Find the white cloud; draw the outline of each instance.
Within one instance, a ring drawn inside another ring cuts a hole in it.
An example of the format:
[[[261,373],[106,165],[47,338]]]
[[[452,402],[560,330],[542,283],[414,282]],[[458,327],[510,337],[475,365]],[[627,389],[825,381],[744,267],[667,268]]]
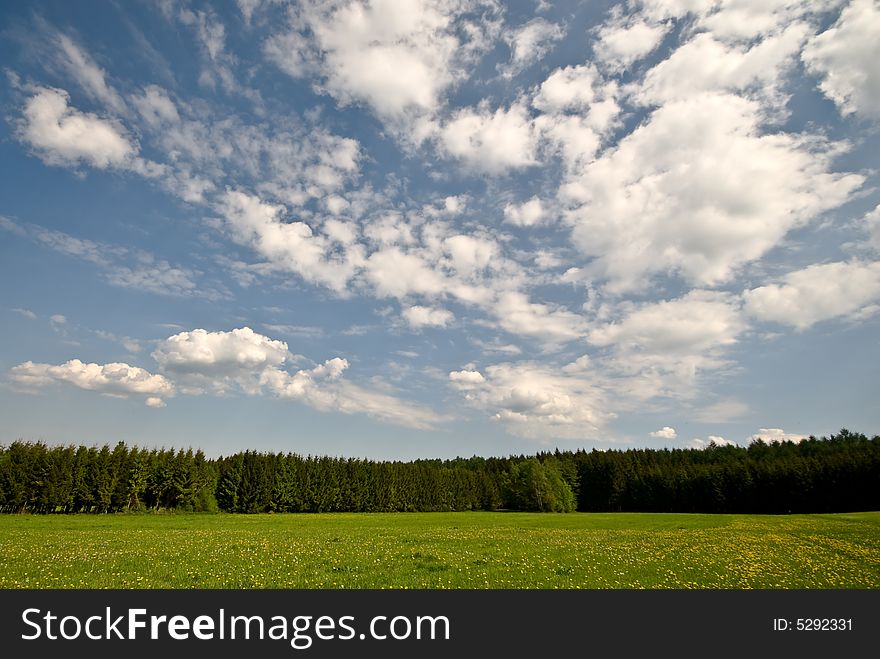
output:
[[[443,125],[438,137],[440,146],[446,155],[459,161],[468,169],[495,176],[511,169],[520,169],[536,164],[537,135],[524,105],[515,104],[506,109],[500,107],[493,112],[484,105],[476,109],[470,108],[459,110]]]
[[[499,326],[510,333],[538,338],[550,345],[578,339],[584,335],[586,328],[584,318],[566,309],[544,304],[530,302],[526,293],[511,291],[500,294],[493,309]]]
[[[152,84],[132,100],[155,147],[164,154],[166,164],[161,172],[170,191],[190,203],[203,203],[207,194],[222,185],[233,190],[247,184],[260,196],[301,209],[311,200],[337,200],[331,203],[336,208],[341,190],[358,175],[362,151],[356,140],[335,135],[319,125],[308,126],[290,116],[255,122],[252,117],[221,113],[219,107],[174,100],[168,91]]]
[[[411,110],[434,110],[441,91],[453,82],[453,74],[449,67],[458,40],[448,31],[449,17],[430,3],[412,2],[404,6],[382,2],[366,5],[356,2],[342,6],[325,20],[311,23],[317,42],[324,52],[326,60],[327,89],[341,102],[364,101],[381,116],[397,117]]]
[[[681,298],[645,304],[625,316],[621,321],[605,325],[591,331],[589,339],[592,344],[600,346],[614,345],[623,350],[634,350],[653,355],[688,355],[734,344],[745,326],[734,300],[727,294],[708,291],[693,290]]]
[[[380,250],[372,254],[367,261],[365,275],[379,296],[402,298],[412,293],[431,296],[442,294],[446,287],[445,278],[433,269],[430,264],[416,254],[406,253],[396,247]]]
[[[246,327],[227,331],[210,332],[200,329],[179,333],[166,339],[158,345],[152,356],[159,364],[163,372],[173,374],[186,389],[187,393],[200,393],[206,391],[224,393],[240,388],[246,392],[253,394],[259,391],[263,374],[266,369],[281,366],[290,356],[287,344],[261,335]]]
[[[871,211],[866,214],[863,218],[867,234],[867,244],[875,251],[880,252],[880,204]]]
[[[594,126],[592,120],[594,114],[584,115],[543,115],[536,118],[534,123],[541,136],[545,141],[544,145],[548,154],[559,154],[568,172],[577,172],[593,160],[602,143],[601,129]]]
[[[594,57],[608,69],[614,72],[619,72],[630,68],[632,64],[650,54],[659,44],[671,27],[667,24],[651,23],[632,16],[626,18],[620,17],[603,24],[597,32],[597,40],[593,46]]]
[[[426,327],[447,327],[454,319],[454,315],[449,311],[445,309],[419,306],[412,306],[404,309],[403,314],[404,318],[411,328],[417,330]]]
[[[290,354],[286,342],[274,340],[243,327],[229,331],[209,332],[203,329],[181,332],[161,342],[152,355],[164,373],[173,378],[185,394],[225,394],[240,390],[251,395],[271,394],[284,399],[298,400],[318,410],[339,412],[347,414],[364,413],[381,421],[416,428],[431,428],[443,419],[427,407],[384,393],[374,391],[343,379],[343,373],[350,366],[347,359],[336,357],[314,367],[291,373],[284,369],[297,358]]]
[[[587,164],[593,160],[603,142],[618,125],[622,109],[618,102],[620,90],[616,81],[605,82],[593,64],[558,68],[543,82],[534,94],[531,102],[533,107],[541,112],[533,121],[534,128],[541,138],[546,156],[559,154],[568,172],[579,172]]]
[[[536,196],[523,203],[518,205],[512,204],[507,204],[504,209],[504,213],[505,221],[516,226],[527,227],[534,226],[541,223],[545,217],[545,210],[540,199]]]
[[[64,315],[60,314],[55,314],[50,317],[50,322],[55,325],[61,325],[67,323],[67,319]]]
[[[472,370],[454,371],[449,374],[450,385],[464,394],[465,403],[489,414],[491,419],[502,422],[512,434],[545,441],[551,438],[598,439],[604,426],[614,415],[607,411],[604,393],[594,385],[594,377],[589,368],[579,365],[569,369],[557,368],[544,363],[526,362],[496,364],[485,368],[482,373]]]
[[[355,0],[332,4],[309,2],[300,3],[291,14],[290,30],[274,35],[265,43],[266,56],[294,78],[315,72],[323,80],[320,88],[333,96],[340,104],[365,103],[382,119],[393,124],[432,114],[438,109],[443,93],[464,75],[464,67],[491,42],[498,30],[497,9],[492,3],[470,2],[437,2],[429,0],[413,0],[402,4],[391,0],[375,0],[369,4]]]
[[[854,0],[845,7],[836,23],[824,32],[812,38],[803,51],[802,58],[809,70],[821,77],[819,87],[825,95],[836,103],[842,114],[855,114],[875,119],[880,118],[880,68],[877,64],[880,59],[880,39],[876,38],[880,30],[880,10],[875,0]]]
[[[193,274],[189,270],[173,266],[163,260],[133,267],[118,264],[111,267],[106,276],[108,283],[118,287],[135,289],[160,295],[181,296],[186,296],[197,292],[197,287],[193,279]]]
[[[720,0],[697,0],[693,3],[698,17],[695,26],[700,29],[707,29],[720,38],[730,42],[747,42],[780,32],[789,24],[802,20],[813,20],[822,14],[831,10],[842,4],[842,0]]]
[[[149,85],[144,89],[143,93],[132,97],[131,101],[144,121],[153,129],[159,129],[166,126],[180,123],[180,117],[175,103],[164,89],[156,85]]]
[[[153,374],[141,368],[122,363],[99,364],[95,363],[84,363],[78,359],[73,359],[63,364],[55,365],[28,361],[12,368],[9,375],[12,381],[26,388],[34,389],[57,383],[67,383],[82,389],[94,391],[108,395],[125,396],[132,394],[147,394],[149,399],[162,401],[160,397],[171,397],[175,395],[175,388],[173,383],[160,374]],[[147,405],[156,406],[148,401]]]
[[[644,400],[658,397],[689,398],[697,394],[700,375],[728,366],[726,351],[737,342],[745,327],[737,300],[728,294],[695,290],[678,299],[644,304],[629,311],[622,319],[595,327],[587,337],[591,344],[608,349],[600,364],[608,376],[607,388],[618,393],[621,401]]]
[[[219,86],[228,93],[240,95],[254,103],[258,111],[262,111],[262,99],[258,91],[241,84],[236,77],[235,70],[238,65],[238,58],[226,49],[226,26],[210,7],[204,11],[200,10],[194,11],[185,6],[178,11],[177,19],[194,30],[200,47],[202,68],[198,80],[200,84],[212,90]]]
[[[808,438],[808,436],[796,433],[787,432],[783,429],[779,428],[760,428],[758,432],[747,439],[749,443],[754,442],[760,439],[767,443],[774,442],[789,442],[798,443]]]
[[[665,426],[659,430],[650,432],[649,435],[654,438],[669,439],[674,439],[677,437],[677,433],[675,429],[669,426]]]
[[[747,313],[759,319],[789,325],[799,330],[804,330],[821,321],[842,316],[863,317],[880,310],[877,303],[880,299],[880,262],[851,261],[812,265],[784,276],[779,283],[769,284],[747,291],[743,294]]]
[[[96,114],[80,112],[69,105],[70,97],[66,91],[53,88],[37,87],[34,94],[26,102],[20,127],[20,137],[34,148],[42,160],[49,165],[76,165],[84,162],[100,169],[127,166],[138,149],[125,135],[124,131],[115,121],[99,118]]]
[[[543,82],[532,100],[532,105],[537,109],[546,113],[560,113],[566,111],[585,111],[596,100],[598,95],[596,89],[601,81],[601,77],[593,64],[571,66],[557,69]]]
[[[232,238],[241,244],[249,246],[279,270],[296,273],[308,282],[320,284],[340,293],[345,290],[351,278],[364,261],[361,248],[354,246],[338,251],[333,250],[331,241],[325,236],[314,233],[308,224],[299,221],[283,222],[286,210],[283,206],[264,202],[258,197],[238,191],[228,191],[220,197],[217,209],[225,219]]]
[[[708,448],[713,445],[720,447],[727,446],[736,446],[736,443],[728,440],[721,436],[709,435],[705,440],[698,438],[694,438],[687,444],[687,448],[698,449],[700,450]]]
[[[419,429],[429,429],[444,419],[426,407],[377,391],[375,387],[368,389],[340,379],[343,371],[349,366],[346,359],[335,358],[310,370],[302,370],[292,375],[271,367],[264,372],[262,383],[278,397],[301,401],[318,410],[340,412],[346,414],[365,414],[384,422]]]
[[[541,59],[550,50],[554,43],[563,38],[564,34],[563,28],[559,25],[551,23],[542,18],[536,18],[516,29],[508,31],[504,36],[504,40],[508,43],[511,51],[511,57],[508,65],[500,67],[504,76],[508,78],[512,77],[534,62]]]
[[[125,103],[116,91],[107,83],[104,70],[100,68],[88,54],[82,51],[72,39],[63,34],[58,34],[58,45],[62,54],[61,61],[68,74],[75,78],[90,97],[99,101],[116,113],[124,113],[126,109]]]
[[[500,256],[499,246],[492,240],[476,236],[461,234],[456,234],[443,240],[443,251],[448,257],[450,267],[456,275],[465,278],[472,278],[482,273],[493,265]]]
[[[781,105],[788,99],[779,95],[778,87],[787,69],[796,62],[796,57],[808,34],[806,24],[798,23],[788,27],[781,33],[765,39],[749,48],[725,44],[714,37],[713,33],[699,33],[648,72],[636,96],[644,104],[658,104],[693,97],[705,92],[733,91],[737,92],[756,91],[768,101]]]
[[[28,309],[20,308],[13,308],[12,311],[26,318],[32,320],[36,320],[37,316],[34,312]]]
[[[683,17],[689,14],[700,16],[706,14],[717,4],[717,0],[641,0],[640,4],[642,5],[644,13],[653,21],[658,21],[670,18],[676,18]]]
[[[77,238],[63,232],[50,230],[39,227],[28,226],[28,230],[40,243],[54,250],[67,255],[78,258],[97,265],[108,266],[114,258],[124,256],[127,251],[123,248],[119,248],[86,239]]]
[[[161,408],[166,407],[166,403],[160,398],[156,397],[148,397],[145,401],[146,405],[153,408]]]
[[[587,272],[609,281],[610,290],[621,292],[640,288],[653,273],[674,273],[691,283],[704,286],[727,282],[741,265],[760,258],[793,228],[805,224],[823,211],[842,204],[863,181],[863,176],[830,172],[832,158],[843,148],[814,138],[783,133],[761,134],[761,110],[756,102],[729,95],[708,94],[668,103],[653,113],[649,120],[564,184],[559,194],[574,208],[569,214],[575,244],[592,259]]]
[[[479,371],[473,370],[464,370],[460,371],[453,371],[449,373],[449,381],[459,389],[464,389],[473,388],[474,385],[482,384],[485,380],[484,376]]]
[[[236,0],[236,3],[241,13],[245,24],[249,25],[256,10],[260,7],[262,0]]]

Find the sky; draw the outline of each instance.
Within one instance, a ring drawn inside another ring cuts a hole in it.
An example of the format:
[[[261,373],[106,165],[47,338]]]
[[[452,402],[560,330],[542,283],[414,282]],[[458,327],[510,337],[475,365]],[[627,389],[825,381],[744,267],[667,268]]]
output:
[[[493,0],[150,2],[39,2],[2,4],[0,51],[0,442],[198,447],[213,457],[246,449],[395,460],[524,454],[557,449],[682,448],[827,435],[844,427],[869,434],[880,432],[880,157],[880,4],[872,0],[663,0],[498,3]]]

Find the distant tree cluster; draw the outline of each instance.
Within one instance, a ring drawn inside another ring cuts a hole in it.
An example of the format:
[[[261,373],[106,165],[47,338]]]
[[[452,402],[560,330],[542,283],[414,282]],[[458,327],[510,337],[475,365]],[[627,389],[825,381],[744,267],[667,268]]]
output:
[[[880,436],[869,437],[844,430],[830,437],[810,438],[799,443],[754,441],[747,447],[711,445],[708,449],[543,452],[533,456],[393,462],[246,451],[209,461],[201,451],[131,449],[121,442],[114,447],[50,447],[43,443],[16,442],[0,449],[0,512],[66,513],[81,512],[96,513],[153,510],[257,512],[356,512],[494,510],[502,509],[551,512],[588,511],[700,512],[705,513],[793,513],[880,510]]]
[[[216,481],[214,465],[206,459],[202,451],[146,450],[126,447],[121,441],[114,447],[49,447],[43,443],[28,443],[16,442],[0,451],[0,512],[64,513],[90,512],[99,513],[144,510],[174,509],[199,512],[218,511],[214,494]]]
[[[631,450],[623,452],[595,452],[575,455],[579,482],[578,511],[617,511],[731,513],[811,513],[880,510],[880,435],[869,439],[864,435],[843,429],[838,434],[819,439],[811,437],[798,443],[753,441],[748,447],[711,445],[705,450]]]

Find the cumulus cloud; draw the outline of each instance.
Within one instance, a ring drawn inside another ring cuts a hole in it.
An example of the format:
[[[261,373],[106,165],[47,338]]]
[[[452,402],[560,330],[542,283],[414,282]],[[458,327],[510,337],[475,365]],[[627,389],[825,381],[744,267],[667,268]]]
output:
[[[431,296],[443,293],[447,286],[444,276],[433,268],[431,264],[417,254],[407,253],[396,247],[375,251],[367,260],[365,274],[379,296],[402,298],[411,293]]]
[[[695,16],[695,25],[698,29],[710,31],[718,37],[730,43],[756,41],[766,36],[776,34],[794,22],[815,20],[816,17],[840,6],[842,0],[723,0],[719,3],[715,0],[689,0],[669,2],[665,0],[649,0],[649,5],[660,5],[665,4],[669,7],[679,5],[669,15],[683,16],[682,11],[691,10]]]
[[[564,36],[564,29],[559,25],[551,23],[542,18],[535,18],[527,23],[506,33],[503,38],[509,45],[511,52],[510,62],[505,66],[501,67],[503,76],[508,78],[512,77],[534,62],[543,58],[553,45]]]
[[[588,365],[583,362],[571,364],[571,368],[556,368],[550,365],[531,361],[490,365],[481,372],[473,370],[454,371],[449,374],[450,385],[462,393],[467,404],[488,414],[491,419],[503,423],[512,434],[544,441],[551,438],[598,439],[604,426],[615,416],[608,411],[604,393],[594,385],[593,376]]]
[[[122,127],[111,119],[101,118],[94,114],[81,112],[69,105],[70,97],[65,90],[38,86],[25,104],[20,130],[20,137],[31,146],[45,163],[51,165],[75,165],[83,163],[102,169],[127,166],[139,148],[126,135]]]
[[[567,111],[583,111],[588,109],[598,96],[597,87],[601,82],[601,77],[595,66],[588,64],[557,69],[542,82],[532,101],[532,105],[537,109],[546,113],[559,113]]]
[[[367,388],[341,379],[342,373],[349,365],[346,359],[334,358],[310,370],[301,370],[293,374],[274,368],[268,368],[263,373],[261,383],[280,398],[301,401],[318,410],[339,412],[345,414],[365,414],[384,422],[419,429],[429,429],[444,420],[428,407],[398,398],[372,388]]]
[[[317,75],[321,80],[320,88],[334,97],[341,104],[364,103],[381,118],[394,125],[438,110],[442,94],[464,74],[464,67],[478,53],[486,49],[498,31],[497,9],[492,3],[470,2],[433,2],[429,0],[414,0],[405,4],[384,0],[367,3],[356,1],[329,4],[310,2],[301,3],[291,14],[289,28],[269,38],[264,49],[267,57],[291,76]]]
[[[183,392],[189,394],[228,394],[239,390],[251,395],[269,394],[285,399],[298,400],[318,410],[340,412],[346,414],[363,413],[384,422],[418,428],[432,428],[443,419],[428,407],[398,398],[388,393],[375,391],[344,380],[343,373],[350,366],[347,359],[334,357],[310,369],[301,369],[294,372],[287,370],[292,363],[301,359],[290,353],[285,342],[271,339],[246,327],[225,331],[210,332],[203,329],[181,332],[161,342],[152,355],[164,373],[175,381]]]
[[[630,68],[632,64],[648,55],[658,46],[670,27],[667,23],[651,23],[635,15],[625,17],[621,14],[601,26],[597,32],[597,39],[593,46],[593,52],[595,59],[602,63],[604,67],[611,71],[618,72]]]
[[[188,393],[200,393],[206,391],[225,393],[238,388],[252,394],[259,392],[263,371],[268,368],[281,366],[289,357],[288,344],[261,335],[246,327],[228,331],[209,332],[203,329],[181,332],[166,339],[158,345],[152,355],[163,371],[173,375],[185,387]]]
[[[454,315],[450,311],[440,308],[425,307],[416,305],[404,309],[403,314],[404,319],[412,329],[417,330],[426,327],[445,327],[451,323],[454,319]]]
[[[736,446],[736,443],[728,440],[721,436],[709,435],[705,440],[700,438],[694,438],[687,444],[687,448],[697,449],[700,450],[708,448],[714,445],[719,447],[728,446]]]
[[[613,345],[626,350],[638,350],[645,353],[660,355],[673,355],[699,353],[716,347],[734,344],[745,327],[734,299],[727,294],[708,291],[695,290],[678,299],[644,304],[626,315],[623,319],[597,328],[590,332],[589,339],[594,345],[603,346]]]
[[[315,233],[309,225],[300,221],[284,221],[286,210],[284,206],[263,201],[259,197],[242,192],[229,190],[223,194],[216,208],[223,217],[230,235],[235,241],[252,248],[274,267],[282,271],[295,273],[308,282],[320,284],[340,293],[346,289],[348,282],[365,260],[362,249],[355,245],[340,251],[334,249],[332,241],[326,236]]]
[[[677,433],[675,429],[669,426],[665,426],[659,430],[650,432],[650,436],[654,438],[669,439],[674,439],[677,437]]]
[[[806,24],[798,23],[790,26],[779,34],[767,38],[751,46],[729,45],[719,40],[711,33],[699,33],[649,71],[635,98],[646,104],[658,104],[687,98],[708,92],[756,92],[767,101],[780,105],[786,100],[780,93],[778,88],[788,68],[796,62],[796,57],[809,32]]]
[[[874,313],[880,309],[880,262],[869,262],[852,261],[815,264],[785,275],[779,283],[772,283],[747,291],[743,294],[746,312],[760,320],[789,325],[799,330],[804,330],[821,321],[843,316],[860,318]]]
[[[730,95],[708,94],[668,103],[654,112],[646,122],[563,185],[560,194],[573,207],[567,216],[573,227],[574,242],[591,261],[587,272],[608,281],[609,290],[621,292],[639,289],[654,273],[676,274],[689,283],[706,286],[728,281],[740,266],[761,257],[793,228],[805,224],[822,212],[842,204],[863,181],[863,176],[830,172],[831,161],[842,146],[825,143],[818,139],[784,133],[762,134],[760,106],[756,102]]]
[[[501,294],[498,298],[493,310],[499,326],[510,333],[541,338],[549,344],[571,341],[584,335],[586,327],[584,318],[566,309],[544,304],[530,302],[528,296],[523,293],[511,291]]]
[[[787,432],[783,429],[779,428],[760,428],[758,432],[748,438],[749,443],[761,440],[767,443],[774,442],[789,442],[798,443],[809,437],[805,435]]]
[[[520,169],[536,164],[537,135],[526,107],[519,103],[506,108],[499,107],[494,112],[484,105],[477,108],[468,108],[457,111],[444,125],[439,134],[439,144],[446,155],[459,161],[468,169],[491,175],[497,175],[513,169]]]
[[[449,267],[455,275],[467,279],[478,276],[492,266],[500,256],[500,249],[496,242],[487,238],[463,234],[455,234],[443,240],[442,246],[443,252],[447,257]]]
[[[588,339],[593,345],[609,349],[609,353],[603,362],[609,371],[618,375],[637,377],[635,381],[626,378],[617,384],[631,395],[649,398],[662,395],[678,397],[692,395],[694,386],[700,373],[726,366],[725,350],[736,343],[746,327],[736,299],[729,294],[696,290],[676,299],[644,304],[633,309],[619,320],[601,325],[590,331]]]
[[[175,385],[163,375],[151,373],[144,369],[123,363],[111,363],[105,364],[85,363],[76,358],[59,365],[54,365],[27,361],[10,369],[10,377],[13,382],[27,389],[36,389],[58,383],[66,383],[82,389],[123,397],[133,394],[147,395],[146,404],[154,407],[163,404],[162,398],[175,396]]]
[[[873,119],[880,118],[880,73],[877,63],[880,58],[880,41],[876,38],[880,29],[880,9],[874,0],[853,0],[843,9],[837,22],[824,32],[812,38],[803,51],[802,58],[808,69],[820,77],[819,87],[826,96],[832,100],[844,115],[854,114]]]
[[[505,221],[516,226],[527,227],[534,226],[541,223],[546,217],[546,212],[540,199],[536,196],[519,205],[513,204],[507,204],[504,209],[504,213]]]
[[[531,100],[532,106],[541,113],[533,121],[534,128],[540,137],[545,157],[559,155],[567,172],[577,173],[590,163],[613,129],[617,127],[622,109],[619,103],[620,91],[618,83],[614,81],[605,81],[593,64],[558,68],[550,74],[535,91]]]
[[[459,389],[464,389],[471,388],[475,385],[481,384],[486,381],[484,377],[479,371],[473,370],[463,370],[459,371],[453,371],[449,373],[449,381]]]

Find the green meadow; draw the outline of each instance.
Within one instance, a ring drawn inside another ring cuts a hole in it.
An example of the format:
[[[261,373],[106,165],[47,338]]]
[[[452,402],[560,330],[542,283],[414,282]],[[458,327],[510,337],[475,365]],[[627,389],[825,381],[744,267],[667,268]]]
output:
[[[571,589],[646,588],[781,589],[880,588],[880,512],[842,514],[778,516],[616,513],[612,514],[468,513],[212,515],[207,514],[79,515],[0,515],[0,588],[448,588]]]

